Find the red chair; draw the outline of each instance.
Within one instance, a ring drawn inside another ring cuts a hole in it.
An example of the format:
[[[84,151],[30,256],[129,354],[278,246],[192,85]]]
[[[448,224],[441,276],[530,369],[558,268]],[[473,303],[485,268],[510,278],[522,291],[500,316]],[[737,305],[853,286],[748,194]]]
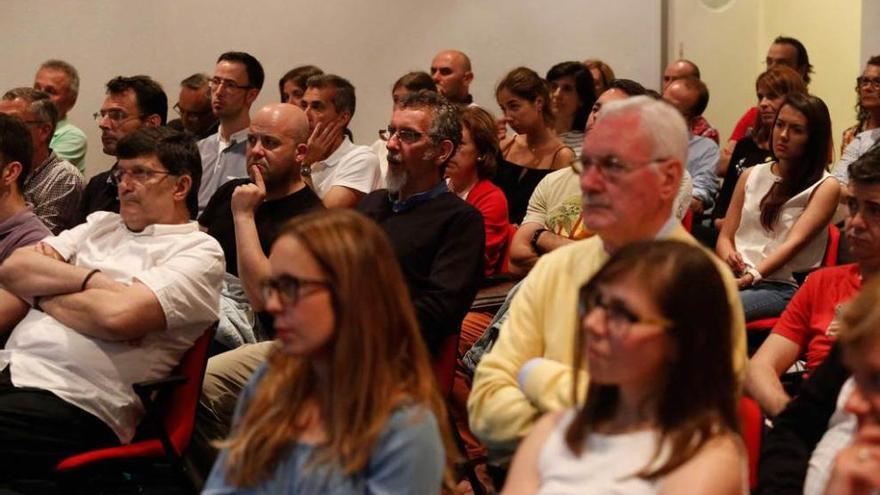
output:
[[[497,273],[502,274],[509,274],[510,250],[513,237],[517,230],[517,226],[514,224],[508,224],[508,230],[504,246],[502,256],[499,261],[499,268]]]
[[[758,464],[761,446],[763,425],[763,417],[757,402],[750,398],[746,397],[741,397],[738,406],[738,414],[740,425],[740,432],[746,447],[748,459],[749,484],[750,490],[754,490],[757,485],[757,480]]]
[[[199,399],[207,361],[208,349],[216,328],[216,322],[204,332],[184,355],[174,373],[166,378],[133,384],[134,390],[144,405],[146,413],[133,442],[127,445],[99,449],[74,455],[63,460],[56,466],[56,472],[62,476],[78,474],[82,470],[98,468],[105,462],[116,461],[129,461],[137,459],[166,459],[186,485],[191,485],[181,458],[182,453],[188,445],[194,428],[196,408]]]
[[[459,334],[456,333],[449,336],[443,341],[437,354],[432,364],[439,390],[444,397],[448,397],[452,390],[457,359]]]
[[[692,232],[693,222],[693,211],[690,209],[688,209],[684,217],[681,221],[682,225],[688,232]]]

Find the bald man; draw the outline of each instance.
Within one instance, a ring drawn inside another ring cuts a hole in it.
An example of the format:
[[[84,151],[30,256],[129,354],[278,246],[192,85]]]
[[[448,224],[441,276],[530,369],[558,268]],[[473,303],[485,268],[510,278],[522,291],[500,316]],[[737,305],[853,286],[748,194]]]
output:
[[[471,68],[471,62],[467,55],[457,50],[445,50],[438,53],[431,62],[430,73],[432,78],[437,85],[439,92],[451,102],[461,105],[469,105],[473,103],[473,98],[469,92],[469,87],[474,78]]]
[[[263,332],[253,327],[253,316],[247,309],[251,307],[265,327],[269,320],[264,311],[264,302],[260,292],[260,284],[269,274],[268,255],[271,243],[278,228],[294,216],[321,207],[321,199],[302,181],[301,168],[308,149],[309,124],[305,114],[298,106],[285,103],[273,103],[262,108],[252,119],[247,134],[246,163],[250,178],[234,179],[223,184],[211,198],[199,220],[202,229],[217,239],[223,249],[226,258],[227,286],[231,295],[238,294],[237,302],[244,307],[250,326],[235,318],[225,319],[231,315],[223,311],[216,344],[221,351],[264,339]]]

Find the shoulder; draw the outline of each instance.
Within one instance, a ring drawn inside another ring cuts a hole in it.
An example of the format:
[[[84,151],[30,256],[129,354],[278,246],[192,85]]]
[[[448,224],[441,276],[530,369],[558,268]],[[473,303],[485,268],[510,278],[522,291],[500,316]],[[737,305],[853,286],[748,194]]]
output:
[[[389,193],[387,189],[378,189],[367,194],[359,201],[356,207],[357,210],[369,216],[371,216],[376,211],[390,208]]]
[[[663,484],[663,493],[685,493],[742,494],[746,489],[746,458],[745,449],[740,438],[735,434],[730,432],[718,435],[707,441],[693,457],[666,477]]]
[[[350,143],[350,146],[343,156],[341,161],[358,160],[375,160],[378,164],[378,156],[369,146]]]
[[[597,236],[592,236],[586,239],[567,244],[540,257],[535,266],[526,279],[532,278],[532,273],[540,274],[547,273],[551,276],[564,278],[575,274],[588,273],[592,275],[608,259],[608,255],[605,251],[601,238]]]
[[[403,449],[421,449],[425,447],[443,449],[438,421],[432,410],[427,405],[411,402],[400,406],[388,417],[380,436],[376,454],[380,457],[392,451]]]

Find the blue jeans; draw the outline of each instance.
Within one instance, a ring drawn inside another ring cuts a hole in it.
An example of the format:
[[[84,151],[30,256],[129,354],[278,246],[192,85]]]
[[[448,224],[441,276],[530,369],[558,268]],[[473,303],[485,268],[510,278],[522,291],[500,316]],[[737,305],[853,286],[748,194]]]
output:
[[[784,283],[763,281],[753,286],[740,290],[739,293],[744,311],[746,321],[756,320],[766,318],[777,317],[781,314],[796,291],[797,287]]]

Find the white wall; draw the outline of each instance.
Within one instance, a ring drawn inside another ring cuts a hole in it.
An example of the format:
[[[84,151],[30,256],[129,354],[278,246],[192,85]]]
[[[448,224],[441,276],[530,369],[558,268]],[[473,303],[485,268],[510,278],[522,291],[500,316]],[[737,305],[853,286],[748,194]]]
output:
[[[880,3],[876,0],[862,0],[861,51],[860,64],[863,68],[865,62],[872,56],[880,54],[880,21]]]
[[[31,84],[35,68],[46,58],[62,58],[77,66],[82,78],[80,98],[70,118],[89,135],[88,176],[103,170],[112,162],[101,151],[99,132],[90,115],[101,106],[105,82],[116,75],[148,74],[163,84],[169,95],[169,104],[176,102],[179,80],[195,71],[211,72],[217,55],[230,49],[248,51],[262,61],[268,77],[256,106],[278,99],[276,80],[292,66],[311,63],[350,79],[357,88],[358,106],[352,127],[357,142],[369,144],[376,139],[376,131],[387,123],[390,110],[390,84],[405,71],[427,69],[434,54],[442,48],[459,48],[471,56],[476,77],[472,90],[477,102],[496,112],[492,87],[510,68],[526,64],[542,74],[556,62],[601,57],[611,64],[619,76],[654,83],[660,70],[661,3],[638,0],[557,0],[551,3],[525,0],[449,0],[442,2],[392,0],[260,1],[245,2],[225,0],[207,2],[164,0],[58,0],[50,2],[5,2],[0,22],[0,42],[5,48],[0,90]]]

